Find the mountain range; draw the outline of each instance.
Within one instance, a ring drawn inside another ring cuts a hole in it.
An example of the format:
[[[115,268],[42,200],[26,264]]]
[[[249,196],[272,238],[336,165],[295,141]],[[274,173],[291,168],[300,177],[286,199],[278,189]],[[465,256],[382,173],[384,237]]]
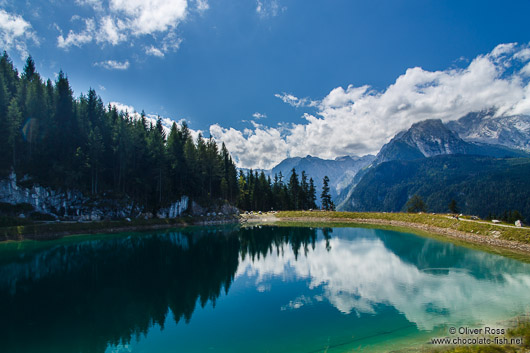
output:
[[[466,141],[459,136],[459,134],[451,130],[439,120],[432,119],[419,122],[412,125],[410,129],[399,133],[388,143],[383,146],[371,165],[375,166],[384,162],[394,160],[412,160],[440,155],[455,154],[482,155],[496,157],[524,157],[526,153],[511,146],[496,144],[478,142]]]
[[[299,175],[304,170],[309,177],[313,178],[318,194],[318,199],[322,188],[323,178],[327,175],[330,180],[330,194],[332,198],[336,198],[344,189],[350,185],[355,175],[362,169],[370,165],[376,156],[368,155],[362,157],[350,156],[339,157],[333,160],[329,160],[308,156],[301,158],[302,157],[287,158],[269,171],[265,172],[272,176],[281,174],[286,178],[290,177],[293,167]]]
[[[309,156],[302,158],[288,158],[268,172],[270,176],[280,172],[286,177],[294,167],[299,175],[303,169],[308,176],[313,178],[320,191],[323,175],[330,177],[332,197],[340,210],[401,211],[408,198],[418,192],[432,204],[432,209],[441,212],[446,210],[446,197],[440,197],[440,191],[444,195],[452,195],[458,199],[465,210],[484,216],[485,208],[470,206],[477,200],[484,201],[481,197],[470,197],[481,191],[471,185],[480,185],[487,190],[505,190],[504,196],[516,192],[502,183],[520,186],[523,196],[530,188],[525,183],[517,184],[515,179],[524,174],[530,164],[526,164],[530,157],[530,115],[495,116],[495,110],[487,111],[470,113],[458,119],[444,124],[441,120],[433,119],[422,121],[414,124],[407,130],[399,132],[388,143],[383,146],[375,157],[371,155],[362,157],[352,156],[341,157],[334,160],[326,160]],[[524,209],[530,214],[530,206],[523,202],[509,203],[502,194],[497,197],[496,205],[490,208],[497,212],[501,209],[500,202]],[[484,170],[478,176],[470,172],[468,165]],[[455,184],[468,191],[464,196],[454,191]],[[428,184],[437,185],[438,192],[429,188]],[[447,171],[447,162],[453,167],[452,171]],[[504,177],[495,179],[493,175]],[[441,201],[435,203],[436,197]],[[512,159],[519,162],[508,162]],[[428,175],[435,179],[428,179]]]

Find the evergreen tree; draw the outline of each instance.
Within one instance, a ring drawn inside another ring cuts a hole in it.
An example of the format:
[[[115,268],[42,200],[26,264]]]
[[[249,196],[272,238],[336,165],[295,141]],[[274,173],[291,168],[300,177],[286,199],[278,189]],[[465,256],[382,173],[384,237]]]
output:
[[[291,174],[288,185],[288,190],[290,198],[291,203],[290,204],[290,209],[297,210],[301,208],[300,195],[301,197],[300,187],[297,174],[295,168],[291,169]]]
[[[215,198],[223,198],[235,203],[238,198],[239,191],[236,167],[225,145],[220,149],[214,139],[204,140],[201,135],[194,142],[185,121],[180,128],[174,123],[166,142],[165,132],[160,117],[154,125],[148,124],[144,111],[138,116],[119,112],[112,106],[106,107],[93,88],[75,100],[66,75],[61,70],[55,82],[48,80],[44,83],[36,70],[34,60],[29,56],[20,78],[6,52],[0,58],[0,176],[4,178],[13,167],[18,175],[28,175],[35,183],[60,189],[73,189],[96,195],[104,193],[126,195],[155,211],[183,195],[207,202]],[[256,186],[254,203],[259,202],[261,207],[269,207],[272,201],[270,181],[264,176],[252,175],[251,184]],[[245,197],[249,195],[248,180],[243,176],[239,181]]]
[[[87,147],[88,153],[87,164],[90,169],[91,189],[91,194],[98,194],[98,189],[99,176],[101,165],[101,160],[104,149],[103,139],[100,131],[97,125],[89,134],[88,138]]]
[[[20,128],[22,116],[17,99],[12,98],[8,108],[7,115],[8,138],[7,139],[8,145],[11,150],[12,156],[12,165],[16,170],[17,164],[17,145],[19,145],[20,135]]]
[[[307,176],[304,170],[301,174],[300,193],[300,197],[299,195],[300,203],[300,208],[303,209],[308,209],[312,207],[310,207],[309,194],[310,190],[309,189],[309,185],[307,180]]]
[[[329,184],[329,179],[326,175],[323,179],[323,184],[321,196],[322,209],[327,210],[333,210],[333,204],[331,198]]]
[[[55,114],[54,114],[56,129],[52,132],[54,133],[53,140],[56,145],[55,150],[61,152],[56,155],[54,168],[56,172],[53,176],[55,184],[61,181],[69,187],[76,184],[72,166],[73,158],[77,149],[80,145],[77,139],[79,132],[74,114],[74,104],[71,89],[68,80],[62,71],[60,71],[55,87]]]
[[[416,194],[414,194],[405,205],[407,212],[412,213],[424,212],[426,211],[426,207],[424,202],[422,198]]]
[[[449,209],[451,213],[456,214],[459,212],[456,201],[453,199],[452,199],[448,206]]]
[[[316,209],[316,190],[313,179],[311,178],[310,177],[309,184],[309,208],[314,209]]]
[[[5,153],[9,150],[9,122],[7,117],[8,107],[9,105],[7,88],[6,87],[2,76],[0,76],[0,151],[5,152],[0,154],[0,177],[6,175],[9,169],[11,159],[9,157],[9,153]]]
[[[33,79],[36,72],[35,63],[31,55],[27,57],[26,64],[23,71],[23,79],[30,81]]]
[[[156,185],[155,192],[157,196],[157,199],[152,201],[153,205],[162,205],[162,197],[166,162],[165,159],[165,134],[162,126],[160,117],[158,117],[156,125],[149,130],[148,139],[148,146],[150,162],[152,173],[151,180],[156,180]]]

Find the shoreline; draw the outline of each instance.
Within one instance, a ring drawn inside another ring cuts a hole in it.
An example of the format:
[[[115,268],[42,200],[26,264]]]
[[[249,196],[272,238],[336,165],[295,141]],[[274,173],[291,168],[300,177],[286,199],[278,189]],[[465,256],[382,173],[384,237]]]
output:
[[[477,222],[474,228],[481,229],[470,232],[458,229],[459,222],[440,215],[430,215],[367,213],[284,211],[285,212],[247,215],[241,214],[239,218],[205,219],[194,217],[185,217],[169,219],[134,220],[130,222],[123,220],[79,223],[67,222],[30,225],[0,228],[0,242],[9,241],[37,240],[50,240],[68,236],[86,234],[109,233],[189,227],[190,226],[205,226],[238,223],[242,226],[256,224],[274,225],[283,223],[336,225],[340,224],[349,225],[357,224],[398,228],[403,228],[439,237],[446,240],[485,247],[491,251],[506,251],[521,254],[530,259],[530,242],[524,242],[506,238],[497,235],[502,231],[501,227],[483,222]],[[530,228],[521,228],[516,230],[523,235],[523,240],[530,239]],[[435,216],[437,221],[445,221],[444,226],[428,223],[431,219],[436,223],[435,218],[430,218]]]
[[[342,223],[342,222],[355,224],[356,223],[362,224],[383,225],[397,227],[412,228],[429,233],[433,233],[451,238],[456,239],[475,244],[486,245],[493,247],[498,247],[509,250],[513,250],[530,255],[530,244],[497,238],[492,238],[481,236],[474,234],[451,229],[432,226],[430,225],[400,221],[373,219],[355,219],[338,221],[333,218],[325,218],[321,221],[332,223]],[[320,221],[320,219],[315,219],[305,218],[282,218],[279,222],[285,221],[288,222],[311,222]]]
[[[455,241],[471,245],[478,245],[486,248],[491,251],[498,252],[506,251],[523,255],[530,259],[530,243],[507,239],[493,236],[476,234],[448,227],[442,227],[420,222],[415,222],[400,220],[377,218],[356,218],[353,213],[350,217],[335,217],[327,215],[320,215],[316,213],[296,216],[286,215],[281,212],[277,215],[258,215],[244,216],[245,224],[264,224],[269,225],[287,223],[294,223],[315,224],[326,223],[331,225],[336,224],[352,225],[357,224],[364,225],[385,226],[395,228],[403,228],[421,232],[428,236],[432,235],[448,241]],[[522,231],[527,231],[530,236],[530,229],[524,227]],[[489,227],[495,225],[486,224]]]
[[[69,236],[83,235],[88,234],[112,233],[179,228],[183,228],[191,226],[200,226],[219,225],[235,223],[239,221],[233,218],[217,219],[202,219],[195,217],[180,217],[182,218],[164,219],[132,220],[131,222],[122,220],[114,221],[84,222],[69,222],[34,224],[0,228],[0,242],[32,240],[39,241],[53,240]]]

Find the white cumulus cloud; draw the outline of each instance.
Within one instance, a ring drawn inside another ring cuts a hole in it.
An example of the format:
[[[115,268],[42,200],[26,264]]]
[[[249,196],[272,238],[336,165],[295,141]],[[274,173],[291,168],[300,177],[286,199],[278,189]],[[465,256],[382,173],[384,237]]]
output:
[[[428,71],[418,67],[408,69],[383,91],[376,91],[367,86],[356,87],[351,85],[346,88],[336,87],[320,101],[297,97],[291,94],[284,93],[274,95],[294,107],[316,107],[313,114],[304,113],[304,123],[271,127],[255,124],[252,130],[240,131],[215,125],[211,126],[210,132],[214,138],[225,143],[240,167],[253,168],[270,168],[287,157],[311,155],[331,159],[345,155],[355,155],[374,154],[398,132],[409,128],[413,123],[427,119],[441,119],[446,122],[457,119],[468,113],[495,107],[498,115],[507,114],[530,114],[530,91],[527,62],[530,58],[527,45],[501,44],[487,54],[476,57],[464,68],[439,71]],[[515,60],[524,67],[517,71]]]
[[[30,23],[21,16],[9,13],[1,8],[0,11],[0,46],[5,50],[9,50],[13,48],[17,50],[23,59],[28,56],[27,42],[32,42],[36,45],[39,45],[39,41],[37,36]]]
[[[92,19],[85,19],[85,29],[82,31],[77,33],[72,30],[71,29],[65,38],[62,34],[57,37],[57,46],[63,49],[67,49],[72,46],[75,46],[79,47],[90,42],[94,39],[95,35],[95,21]]]
[[[196,3],[196,7],[199,12],[203,12],[209,9],[209,4],[207,0],[197,0]]]
[[[95,38],[98,43],[108,43],[112,45],[116,45],[126,40],[127,36],[123,33],[123,29],[126,27],[123,21],[114,19],[110,16],[106,16],[100,19],[100,25],[98,31],[95,35]]]
[[[261,18],[274,17],[278,15],[282,12],[286,10],[286,6],[280,6],[280,4],[278,0],[257,0],[256,5],[256,12]]]
[[[299,98],[291,94],[283,92],[284,93],[278,94],[278,93],[274,95],[276,97],[280,99],[285,103],[297,108],[302,107],[314,107],[318,105],[318,101],[313,101],[306,97],[307,98]]]
[[[113,13],[124,15],[127,22],[128,27],[134,35],[152,34],[158,32],[164,32],[177,26],[186,16],[187,0],[152,0],[148,1],[142,0],[110,0],[109,6],[109,10]]]
[[[264,114],[258,112],[254,112],[256,113],[252,114],[252,117],[258,120],[261,119],[268,117],[266,116],[268,115]]]
[[[136,39],[141,38],[143,42],[148,41],[152,42],[143,48],[146,54],[162,57],[167,53],[178,49],[182,41],[177,34],[177,27],[187,18],[191,0],[76,0],[76,4],[80,6],[87,6],[93,9],[95,15],[82,19],[85,23],[85,28],[79,31],[70,29],[65,36],[61,29],[57,27],[60,33],[57,39],[58,47],[65,49],[75,46],[79,47],[92,42],[102,46],[109,45],[115,46],[126,41],[130,45],[134,45]],[[193,0],[194,8],[199,12],[205,12],[209,7],[207,0]],[[74,20],[82,18],[74,15]]]
[[[145,48],[145,53],[149,55],[160,57],[164,57],[165,56],[163,52],[159,49],[153,46],[152,46]]]
[[[128,60],[121,62],[113,60],[109,60],[105,61],[94,63],[94,66],[98,66],[109,70],[125,70],[129,68],[130,64]]]

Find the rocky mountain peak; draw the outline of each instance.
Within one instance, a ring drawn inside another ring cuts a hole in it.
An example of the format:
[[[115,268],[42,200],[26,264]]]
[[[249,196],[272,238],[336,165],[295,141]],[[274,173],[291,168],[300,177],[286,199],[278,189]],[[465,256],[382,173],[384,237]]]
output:
[[[507,147],[530,151],[530,116],[526,115],[496,116],[494,111],[483,111],[481,112],[472,112],[455,121],[448,122],[447,127],[457,134],[464,140],[470,142],[477,142],[498,145],[502,145]]]
[[[399,133],[388,143],[382,147],[373,164],[375,165],[386,161],[395,160],[410,160],[444,154],[466,153],[467,149],[467,144],[452,131],[445,126],[441,120],[437,119],[431,119],[412,124],[410,129]]]

